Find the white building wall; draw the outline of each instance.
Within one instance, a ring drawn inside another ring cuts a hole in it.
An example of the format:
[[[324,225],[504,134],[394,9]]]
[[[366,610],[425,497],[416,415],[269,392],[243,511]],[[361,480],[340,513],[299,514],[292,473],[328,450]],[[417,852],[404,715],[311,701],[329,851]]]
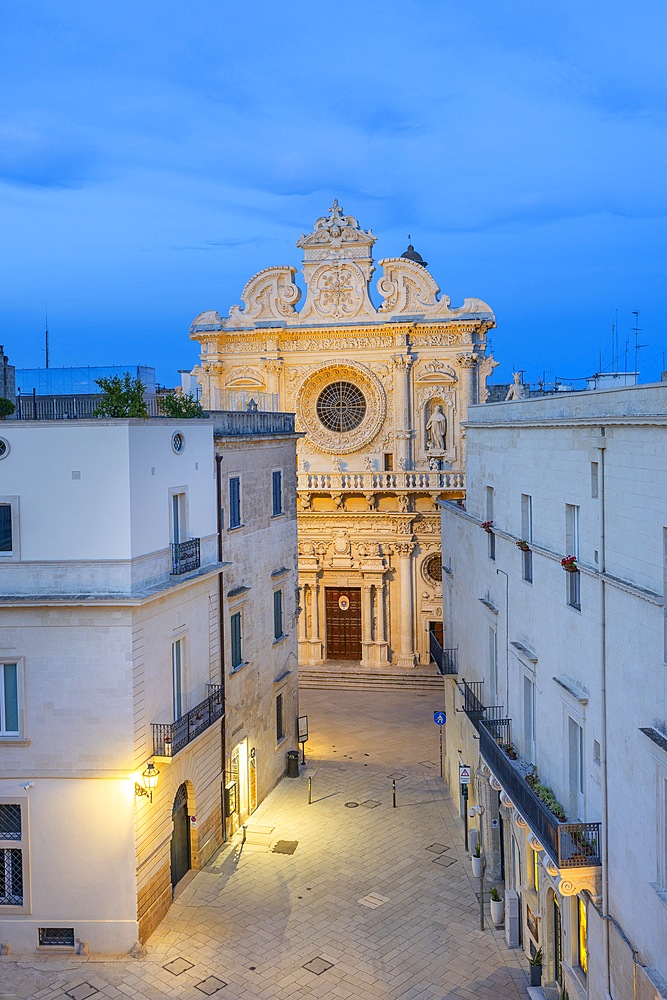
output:
[[[649,984],[666,976],[667,900],[664,862],[666,818],[660,796],[667,769],[667,751],[639,730],[648,727],[667,734],[667,675],[665,669],[665,533],[667,385],[545,398],[471,408],[467,433],[467,496],[465,513],[449,504],[443,511],[443,553],[445,621],[450,623],[445,646],[458,646],[459,680],[490,682],[487,630],[490,625],[498,630],[499,702],[512,722],[512,739],[521,755],[536,764],[542,780],[552,788],[571,818],[602,823],[603,866],[598,887],[578,891],[588,907],[589,976],[577,972],[576,896],[567,895],[541,864],[541,887],[538,894],[531,885],[529,831],[505,817],[505,885],[516,884],[524,902],[524,947],[528,944],[525,904],[538,911],[546,981],[555,979],[552,908],[548,897],[554,890],[561,903],[564,980],[571,994],[606,998],[610,980],[612,996],[632,996],[633,966],[632,948],[636,949],[638,997],[654,997]],[[580,611],[567,605],[568,577],[559,562],[568,552],[565,504],[580,507]],[[466,716],[458,712],[463,700],[453,681],[448,686],[448,747],[458,746],[474,767],[480,763],[479,746]],[[568,752],[568,717],[583,725],[583,803],[574,813]],[[532,584],[522,580],[522,554],[515,544],[522,538],[521,493],[533,497]],[[535,680],[535,754],[524,742],[523,676]],[[488,519],[486,486],[494,487],[493,524],[496,561],[489,559],[489,537],[480,524]],[[471,803],[492,804],[483,770],[471,787]],[[489,878],[499,878],[498,844],[485,832]],[[508,845],[514,839],[520,845],[521,871],[513,873]],[[457,786],[459,758],[449,752],[448,777]],[[591,464],[598,465],[597,491],[593,484]]]

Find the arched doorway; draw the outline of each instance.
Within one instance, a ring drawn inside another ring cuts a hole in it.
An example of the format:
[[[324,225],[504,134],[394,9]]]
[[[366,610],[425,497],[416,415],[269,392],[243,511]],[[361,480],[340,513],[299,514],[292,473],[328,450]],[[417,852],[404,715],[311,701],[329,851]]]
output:
[[[190,820],[187,807],[187,787],[183,783],[178,789],[174,801],[172,812],[173,828],[171,842],[171,876],[172,892],[190,868],[191,855],[190,846]]]

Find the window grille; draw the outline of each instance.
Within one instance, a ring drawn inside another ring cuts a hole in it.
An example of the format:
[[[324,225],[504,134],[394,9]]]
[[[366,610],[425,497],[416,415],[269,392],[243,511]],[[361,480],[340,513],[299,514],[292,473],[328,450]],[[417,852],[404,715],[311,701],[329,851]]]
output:
[[[0,904],[11,905],[23,905],[23,879],[22,850],[14,848],[0,848]]]
[[[0,840],[21,840],[21,808],[19,804],[0,804]]]
[[[53,946],[74,947],[75,943],[74,928],[38,928],[38,938],[40,946]]]
[[[317,400],[316,409],[318,417],[328,430],[343,433],[354,429],[360,425],[366,413],[366,402],[362,391],[355,385],[349,382],[339,381],[326,386]]]

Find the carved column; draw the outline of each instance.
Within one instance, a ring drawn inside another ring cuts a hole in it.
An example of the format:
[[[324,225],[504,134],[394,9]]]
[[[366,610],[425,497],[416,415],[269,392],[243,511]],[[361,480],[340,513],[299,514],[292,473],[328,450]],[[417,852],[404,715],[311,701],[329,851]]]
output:
[[[310,598],[308,586],[301,586],[300,589],[301,598],[300,603],[301,607],[301,611],[298,617],[298,639],[300,643],[307,639],[307,623],[308,603]]]
[[[393,359],[395,376],[394,384],[395,435],[396,441],[397,463],[397,469],[412,469],[411,450],[412,426],[410,400],[410,371],[413,359],[405,355],[394,355]]]
[[[202,388],[201,404],[206,409],[216,410],[225,408],[223,404],[223,388],[225,365],[221,362],[205,361],[195,371]]]
[[[362,616],[361,620],[362,634],[362,651],[361,666],[366,667],[373,665],[373,654],[372,649],[373,643],[372,628],[373,602],[372,585],[367,582],[362,582],[361,592],[362,604]]]
[[[478,355],[474,353],[466,353],[457,356],[457,360],[460,367],[466,374],[467,378],[464,381],[467,405],[474,405],[479,402],[478,381]]]
[[[397,664],[402,667],[415,667],[413,612],[412,554],[415,548],[414,542],[401,542],[394,544],[394,552],[398,556],[399,570],[400,600],[400,624],[399,647],[397,658]]]

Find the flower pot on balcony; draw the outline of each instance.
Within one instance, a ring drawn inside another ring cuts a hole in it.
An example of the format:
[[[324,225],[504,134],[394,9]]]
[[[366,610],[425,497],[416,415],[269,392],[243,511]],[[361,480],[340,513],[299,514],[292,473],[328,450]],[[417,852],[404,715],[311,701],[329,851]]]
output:
[[[493,923],[497,926],[501,924],[503,920],[504,905],[504,901],[502,898],[496,899],[491,898],[490,903],[491,918]]]
[[[483,868],[483,858],[480,856],[472,855],[471,858],[472,868],[472,872],[474,877],[479,878],[482,876]]]
[[[530,987],[540,986],[541,982],[542,972],[542,965],[536,965],[532,964],[529,966],[530,976]]]

